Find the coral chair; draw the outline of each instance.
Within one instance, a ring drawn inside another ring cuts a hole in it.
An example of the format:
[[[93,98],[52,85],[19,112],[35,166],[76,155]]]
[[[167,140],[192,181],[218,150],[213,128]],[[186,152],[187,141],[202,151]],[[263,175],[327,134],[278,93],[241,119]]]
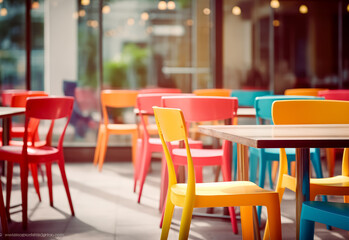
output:
[[[340,89],[338,90],[327,90],[318,92],[318,95],[325,98],[327,100],[338,100],[349,101],[349,89]],[[327,164],[329,177],[335,176],[334,175],[335,157],[336,153],[335,150],[337,149],[329,148],[327,150],[326,148]]]
[[[270,188],[273,189],[273,180],[271,172],[271,162],[279,160],[279,156],[280,150],[272,148],[263,149],[259,148],[249,148],[250,158],[250,181],[255,182],[257,174],[256,173],[259,165],[258,182],[258,186],[264,188],[265,180],[265,175],[267,167],[269,171],[269,178]],[[276,95],[272,96],[257,97],[255,100],[256,118],[256,124],[258,125],[262,123],[273,124],[272,117],[272,104],[276,101],[289,100],[315,99],[318,97],[306,96],[293,96]],[[323,177],[321,165],[320,153],[320,149],[316,149],[312,148],[310,151],[310,155],[313,166],[317,177],[321,178]],[[288,166],[290,166],[291,161],[295,161],[295,149],[285,149],[287,156],[288,162]],[[260,219],[261,209],[259,206],[258,211],[259,221]]]
[[[45,163],[46,167],[48,185],[50,201],[50,205],[53,206],[52,181],[51,167],[52,163],[57,162],[59,167],[71,210],[72,215],[74,215],[74,211],[68,185],[65,171],[63,149],[63,142],[64,136],[72,111],[74,99],[71,97],[33,97],[27,99],[26,105],[25,122],[25,132],[22,146],[4,146],[0,147],[0,153],[3,159],[7,159],[9,166],[19,162],[20,168],[22,203],[22,220],[23,228],[26,228],[28,219],[27,214],[27,209],[28,174],[28,168],[29,164]],[[36,119],[46,121],[52,121],[47,132],[46,145],[38,147],[33,147],[28,145],[28,139],[30,134],[28,130],[30,119]],[[66,120],[65,124],[55,128],[55,133],[60,133],[57,147],[52,147],[51,140],[55,121],[58,120],[63,121],[64,118]],[[7,184],[12,185],[12,172],[7,172]],[[7,204],[7,213],[9,210],[9,204]],[[7,196],[12,193],[7,192]],[[11,187],[6,189],[11,190]]]
[[[229,97],[231,92],[231,89],[223,89],[215,88],[213,89],[197,89],[193,91],[193,95],[194,94],[197,96],[214,96]]]
[[[227,97],[181,96],[167,96],[162,98],[162,106],[172,108],[177,108],[181,109],[188,124],[207,121],[212,121],[223,120],[227,121],[231,124],[235,117],[238,103],[236,98]],[[194,166],[196,182],[203,182],[202,169],[205,166],[220,166],[223,177],[223,181],[231,181],[231,169],[227,149],[229,142],[223,140],[223,147],[216,149],[191,149],[191,154]],[[187,161],[187,153],[185,149],[176,148],[178,149],[173,149],[172,154],[173,163],[176,167],[181,166],[185,166]],[[233,231],[237,234],[237,228],[234,209],[229,207]]]
[[[2,193],[2,184],[0,184],[0,214],[2,230],[2,233],[4,237],[8,234],[8,225],[7,221],[8,221],[6,216],[7,214]]]
[[[154,111],[159,132],[167,162],[169,176],[168,195],[166,203],[164,220],[162,228],[161,239],[167,239],[175,206],[183,207],[179,233],[179,239],[187,239],[189,234],[193,208],[214,207],[226,207],[241,206],[241,211],[242,233],[244,239],[249,239],[253,238],[252,223],[252,210],[251,206],[260,205],[266,205],[268,210],[268,217],[270,221],[272,230],[270,236],[271,239],[281,239],[281,221],[278,194],[274,192],[262,189],[253,183],[247,181],[235,182],[223,182],[197,183],[195,179],[195,164],[192,155],[192,149],[189,148],[186,123],[181,109],[175,109],[154,107]],[[187,167],[188,180],[186,184],[177,183],[176,173],[175,170],[176,166],[168,145],[171,141],[184,141],[185,151],[187,158],[184,163]]]
[[[114,123],[109,120],[109,116],[108,111],[109,108],[119,109],[128,108],[133,108],[136,106],[136,102],[138,91],[134,90],[103,90],[101,93],[101,101],[103,117],[103,122],[101,122],[99,127],[97,143],[95,151],[94,160],[94,165],[98,164],[98,168],[101,172],[104,161],[107,149],[109,135],[132,135],[132,161],[134,165],[136,160],[137,140],[138,132],[137,128],[137,124],[133,123],[130,124],[126,123]]]
[[[182,93],[181,89],[177,88],[147,88],[139,90],[139,94],[146,94],[163,93]]]
[[[274,102],[272,110],[272,115],[274,123],[279,125],[288,124],[349,124],[349,101],[319,100],[294,100],[292,101],[278,101]],[[340,195],[344,196],[344,201],[349,203],[349,148],[344,149],[342,164],[342,175],[326,178],[310,178],[310,201],[313,201],[317,195]],[[276,190],[279,194],[281,203],[281,200],[286,187],[294,192],[296,189],[296,179],[288,174],[288,170],[287,157],[285,149],[280,149],[279,172]]]
[[[294,88],[292,89],[286,89],[284,93],[284,95],[293,95],[310,96],[318,96],[318,93],[321,91],[328,90],[324,88]]]
[[[349,204],[345,203],[329,202],[307,201],[302,204],[302,210],[300,224],[300,233],[299,240],[308,240],[314,238],[314,222],[317,222],[337,227],[341,229],[348,230],[349,232]]]
[[[138,200],[139,204],[141,197],[144,184],[149,168],[151,160],[151,154],[154,152],[163,152],[161,141],[158,137],[152,137],[148,130],[149,122],[148,117],[155,115],[154,114],[152,107],[161,105],[161,100],[163,96],[174,96],[179,94],[177,93],[157,93],[153,94],[139,94],[137,98],[137,105],[141,122],[142,137],[141,142],[141,146],[139,149],[138,147],[136,169],[134,177],[134,192],[136,189],[137,182],[139,179],[140,188]],[[202,142],[200,141],[189,140],[190,147],[195,148],[202,148]],[[162,209],[162,204],[164,200],[163,192],[161,194],[160,205],[160,209]],[[178,148],[179,146],[179,141],[172,146]],[[163,170],[161,174],[165,174]],[[161,182],[164,184],[164,181]]]

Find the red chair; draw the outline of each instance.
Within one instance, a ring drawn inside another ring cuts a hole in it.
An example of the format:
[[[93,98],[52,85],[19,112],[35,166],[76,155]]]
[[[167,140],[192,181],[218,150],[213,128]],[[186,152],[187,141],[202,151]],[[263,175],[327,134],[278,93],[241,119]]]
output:
[[[19,163],[20,167],[21,186],[22,198],[22,219],[23,228],[26,229],[28,220],[27,211],[28,171],[29,164],[45,163],[46,167],[47,178],[50,201],[50,205],[53,206],[52,185],[52,179],[51,166],[53,162],[57,162],[61,172],[62,178],[68,199],[72,215],[74,216],[74,211],[67,180],[65,171],[63,149],[63,141],[66,129],[68,125],[73,108],[74,98],[70,97],[29,97],[26,102],[25,127],[24,137],[22,146],[13,146],[9,145],[0,147],[0,153],[3,159],[8,160],[9,169],[12,169],[14,163]],[[28,145],[28,140],[30,136],[29,127],[30,119],[36,119],[40,120],[51,121],[50,127],[47,131],[46,142],[44,146],[37,147]],[[54,131],[60,134],[57,147],[53,147],[51,143],[55,120],[59,120],[60,119],[65,119],[66,121],[63,126],[56,127]],[[7,194],[9,197],[11,193],[12,179],[13,171],[9,171],[7,174],[7,184],[9,185]],[[9,201],[6,208],[8,214],[9,212]]]
[[[162,98],[162,106],[168,108],[178,108],[182,110],[185,119],[188,124],[191,123],[208,121],[225,120],[230,124],[232,124],[237,112],[238,104],[237,98],[233,97],[225,97],[181,96],[167,96]],[[195,176],[196,182],[203,182],[202,169],[205,166],[221,166],[221,169],[223,177],[223,181],[231,181],[230,153],[227,151],[229,142],[223,140],[223,147],[218,149],[191,149],[191,154],[195,170]],[[172,149],[172,156],[174,167],[183,166],[187,165],[187,154],[186,149]],[[231,218],[231,222],[234,233],[237,233],[237,226],[234,208],[230,206],[229,211]]]
[[[318,95],[325,98],[327,100],[338,100],[349,101],[349,89],[339,89],[337,90],[327,90],[318,92]],[[333,177],[334,176],[335,158],[336,153],[336,149],[332,148],[328,148],[327,150],[326,148],[327,164],[329,175],[329,177]]]
[[[156,133],[157,137],[151,137],[152,134],[149,131],[149,121],[148,117],[150,116],[154,117],[153,106],[161,106],[161,98],[164,96],[175,95],[179,95],[175,93],[155,93],[153,94],[139,94],[137,97],[137,105],[141,122],[142,139],[138,139],[142,142],[138,144],[137,158],[136,169],[134,179],[134,191],[136,191],[137,180],[139,181],[140,187],[138,202],[139,204],[141,197],[143,188],[146,177],[150,166],[152,153],[157,152],[163,153],[161,141]],[[189,140],[189,145],[193,148],[202,148],[202,143],[199,141]],[[161,191],[160,196],[160,209],[162,209],[162,205],[164,201],[163,191]],[[162,185],[161,190],[162,189],[166,189],[166,187]],[[179,142],[174,146],[179,147]],[[162,184],[165,183],[162,180]],[[161,173],[164,174],[164,172]]]
[[[8,232],[8,228],[7,219],[6,215],[7,215],[4,203],[2,192],[2,184],[0,184],[0,215],[1,221],[2,231],[3,237],[4,235],[5,237]]]

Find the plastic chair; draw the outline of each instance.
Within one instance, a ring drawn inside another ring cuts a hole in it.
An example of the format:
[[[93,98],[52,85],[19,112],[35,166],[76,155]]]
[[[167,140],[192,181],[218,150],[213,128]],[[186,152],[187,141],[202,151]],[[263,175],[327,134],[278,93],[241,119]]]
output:
[[[179,94],[173,93],[158,93],[154,94],[139,94],[137,98],[137,107],[139,111],[140,120],[141,120],[142,139],[138,139],[142,142],[137,144],[142,147],[138,147],[137,156],[136,168],[134,179],[134,191],[136,191],[137,182],[139,179],[140,188],[138,200],[138,204],[140,201],[144,184],[150,165],[151,159],[151,154],[155,152],[163,152],[162,146],[160,138],[156,137],[151,137],[151,133],[148,132],[149,121],[148,117],[154,116],[154,113],[152,107],[161,105],[161,98],[164,96],[173,96]],[[197,141],[189,140],[190,147],[195,148],[202,148],[202,141]],[[163,191],[161,191],[160,198],[160,210],[162,209],[162,205],[164,201]],[[178,148],[179,146],[179,141],[172,146]],[[161,174],[164,174],[163,170]],[[162,185],[165,183],[162,181]]]
[[[231,92],[231,89],[223,89],[215,88],[213,89],[197,89],[193,91],[193,95],[194,94],[197,96],[214,96],[229,97]]]
[[[2,233],[5,239],[7,239],[6,236],[7,233],[8,235],[8,225],[7,220],[8,222],[6,215],[7,217],[7,214],[4,202],[2,191],[2,184],[0,184],[0,214],[2,230]]]
[[[341,89],[339,90],[327,90],[318,92],[318,95],[325,98],[327,100],[340,100],[349,101],[349,89]],[[329,148],[327,150],[326,148],[327,164],[329,174],[329,178],[330,177],[334,176],[335,158],[336,154],[335,150],[337,149]]]
[[[318,93],[321,91],[328,90],[324,88],[294,88],[292,89],[286,89],[284,93],[284,95],[293,95],[310,96],[318,96]]]
[[[227,120],[230,125],[236,116],[237,106],[237,98],[226,97],[180,96],[167,96],[162,98],[162,106],[172,108],[177,108],[181,109],[188,124],[208,121]],[[227,149],[229,142],[223,140],[223,148],[213,149],[192,149],[191,154],[194,166],[196,182],[203,182],[202,169],[205,166],[220,166],[223,177],[223,181],[231,181],[231,169]],[[172,152],[172,156],[173,162],[176,167],[181,166],[185,166],[187,161],[187,153],[185,149],[176,148]],[[233,232],[237,233],[237,228],[234,209],[229,207]]]
[[[163,93],[182,93],[181,89],[175,88],[147,88],[139,90],[139,94],[146,94]]]
[[[8,161],[8,165],[12,165],[11,170],[12,168],[14,163],[19,163],[20,167],[21,186],[22,198],[22,220],[23,228],[26,229],[28,220],[27,213],[27,207],[28,175],[28,164],[45,163],[46,167],[47,178],[50,201],[50,205],[53,206],[52,183],[52,179],[51,166],[53,162],[57,162],[61,172],[62,178],[68,199],[72,215],[74,216],[74,211],[67,181],[64,164],[63,143],[64,136],[72,111],[74,99],[71,97],[34,97],[32,98],[28,98],[26,103],[25,124],[25,132],[23,142],[23,146],[4,146],[0,147],[0,153],[2,157]],[[28,130],[30,119],[36,119],[48,121],[52,121],[47,132],[46,145],[39,147],[33,147],[28,145],[28,139],[30,134]],[[55,121],[61,119],[66,119],[65,125],[57,127],[55,133],[60,133],[57,147],[53,147],[51,144],[51,140]],[[7,195],[11,195],[12,175],[14,174],[10,170],[7,174],[7,184],[9,185]],[[10,203],[8,198],[7,207],[7,212],[9,215],[9,209]]]
[[[254,107],[254,102],[256,97],[271,95],[274,93],[272,91],[264,90],[232,90],[230,96],[233,97],[237,97],[239,102],[239,107]]]
[[[169,177],[168,194],[164,219],[162,228],[161,239],[167,239],[175,205],[183,208],[179,233],[179,239],[187,239],[189,234],[193,208],[214,207],[226,207],[241,206],[241,211],[242,233],[244,239],[249,239],[253,238],[253,231],[251,231],[253,222],[252,217],[252,206],[261,204],[267,206],[272,232],[271,230],[270,239],[281,239],[281,219],[280,214],[279,201],[277,193],[262,189],[253,183],[247,181],[235,182],[223,182],[197,183],[195,179],[195,164],[192,155],[192,149],[189,148],[186,124],[182,111],[178,109],[174,109],[154,107],[155,116],[167,163]],[[187,159],[184,164],[187,166],[187,171],[188,179],[187,184],[183,184],[177,183],[174,160],[171,156],[171,149],[167,146],[173,141],[184,141],[185,151],[187,155]],[[234,99],[231,103],[235,102]]]
[[[254,102],[256,97],[271,95],[273,94],[271,91],[267,90],[246,89],[245,89],[241,90],[232,90],[230,96],[233,97],[237,97],[238,101],[239,107],[254,107]],[[234,179],[236,179],[237,171],[237,144],[233,142],[233,158],[232,162],[233,167]],[[237,120],[236,123],[237,125]]]
[[[349,101],[318,100],[295,100],[291,101],[275,101],[272,108],[272,115],[274,123],[279,125],[286,124],[349,124]],[[313,201],[317,195],[339,195],[344,196],[344,201],[348,203],[349,199],[349,149],[345,148],[343,153],[342,170],[342,175],[326,178],[310,178],[310,201]],[[279,194],[281,202],[285,187],[295,192],[296,190],[296,179],[293,177],[287,174],[288,170],[287,157],[285,149],[280,149],[279,172],[276,190]]]
[[[101,101],[103,117],[103,122],[101,122],[99,127],[97,143],[95,151],[94,160],[94,165],[98,164],[98,168],[100,172],[102,169],[106,154],[109,135],[132,135],[132,161],[134,165],[136,161],[137,139],[138,133],[137,124],[120,123],[112,123],[109,121],[108,108],[120,109],[132,107],[133,109],[136,105],[136,102],[138,91],[134,90],[103,90],[101,93]]]
[[[329,202],[307,201],[302,204],[302,210],[300,224],[300,233],[299,240],[308,240],[314,238],[314,222],[317,222],[337,227],[349,231],[349,204],[345,203]]]
[[[271,169],[271,161],[279,161],[280,150],[276,148],[269,148],[265,149],[257,148],[249,148],[250,158],[250,181],[255,182],[257,174],[256,174],[259,164],[259,175],[258,186],[264,188],[265,180],[265,175],[266,169],[268,166],[269,176],[269,180],[270,188],[273,189],[273,179]],[[256,125],[263,123],[273,124],[272,117],[272,105],[275,101],[286,100],[298,100],[311,99],[315,99],[318,97],[306,96],[293,96],[276,95],[272,96],[257,97],[255,100],[256,118]],[[323,177],[321,165],[320,153],[320,149],[316,149],[312,148],[310,151],[310,155],[313,166],[317,177],[321,178]],[[295,149],[285,149],[287,155],[289,170],[291,161],[295,161]],[[260,221],[261,208],[262,207],[258,207],[258,216]]]

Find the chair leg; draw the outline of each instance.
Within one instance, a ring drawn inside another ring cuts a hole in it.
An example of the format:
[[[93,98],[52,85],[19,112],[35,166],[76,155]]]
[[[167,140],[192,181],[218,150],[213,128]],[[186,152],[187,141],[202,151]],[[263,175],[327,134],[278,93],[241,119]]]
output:
[[[0,214],[2,230],[3,236],[6,237],[6,235],[8,232],[8,226],[7,219],[6,215],[7,215],[4,203],[4,201],[2,193],[2,184],[0,183]]]
[[[68,200],[70,207],[72,216],[75,216],[74,210],[73,206],[69,189],[67,178],[66,176],[64,163],[63,156],[60,158],[62,158],[58,163],[64,185],[68,199]]]
[[[50,206],[53,207],[53,199],[52,182],[52,171],[51,169],[52,163],[46,163],[46,170],[47,178],[47,182],[49,193]]]
[[[23,229],[27,229],[28,215],[27,217],[28,206],[28,202],[27,204],[28,198],[28,164],[22,163],[24,162],[23,160],[20,164],[20,168],[21,184],[22,203],[22,223]]]
[[[137,146],[136,161],[134,167],[134,192],[136,192],[137,184],[139,178],[140,166],[142,161],[141,161],[143,150],[143,140],[139,138],[137,141]]]
[[[104,126],[101,124],[99,128],[97,140],[96,147],[94,155],[94,159],[93,164],[96,165],[98,164],[99,160],[100,153],[101,143],[103,136],[104,129],[103,131]]]
[[[300,222],[300,234],[299,239],[302,240],[306,240],[313,239],[314,237],[314,222],[309,220],[301,219]]]
[[[145,180],[150,166],[151,160],[151,152],[147,143],[146,145],[145,143],[141,160],[142,159],[140,166],[141,166],[140,171],[139,179],[140,183],[140,187],[138,199],[138,203],[140,203],[141,198]]]
[[[162,211],[166,202],[166,198],[168,185],[168,180],[167,165],[166,161],[165,156],[163,156],[161,162],[161,184],[160,195],[160,199],[159,210]]]
[[[234,207],[230,207],[228,208],[229,212],[231,221],[232,228],[234,233],[237,234],[238,234],[237,222],[236,217],[235,211]]]
[[[241,223],[242,233],[243,239],[254,239],[254,231],[252,230],[253,228],[253,220],[252,213],[253,211],[252,206],[240,206]]]
[[[272,202],[275,203],[268,206],[267,205],[268,218],[269,226],[271,231],[269,231],[270,235],[270,239],[273,240],[282,239],[281,222],[281,217],[279,200],[277,194],[275,197],[275,201]]]
[[[161,240],[166,240],[168,237],[168,235],[172,219],[174,208],[174,206],[171,201],[170,198],[167,198],[166,203],[165,212],[162,225],[161,238]]]
[[[104,132],[103,135],[101,142],[100,152],[99,159],[99,164],[98,168],[100,172],[102,169],[106,154],[108,143],[109,134],[106,132]]]
[[[39,184],[38,177],[37,164],[29,164],[29,165],[31,172],[33,180],[33,184],[37,194],[40,202],[41,202],[41,198]]]
[[[192,217],[193,209],[192,202],[188,203],[190,202],[187,201],[183,208],[182,214],[180,227],[179,234],[179,239],[188,239],[190,228]]]
[[[138,139],[138,135],[136,131],[133,135],[132,133],[132,162],[134,167],[136,167],[137,155],[137,150],[138,144],[137,146]]]
[[[13,167],[14,163],[10,161],[8,161],[7,164],[7,173],[6,190],[6,210],[8,221],[11,221],[9,209],[10,209],[10,203],[11,195],[12,185]]]

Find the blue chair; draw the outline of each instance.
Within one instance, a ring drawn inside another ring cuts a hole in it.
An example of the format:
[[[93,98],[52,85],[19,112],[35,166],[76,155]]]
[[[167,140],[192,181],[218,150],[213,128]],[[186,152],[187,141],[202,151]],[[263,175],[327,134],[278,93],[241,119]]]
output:
[[[264,90],[232,90],[230,95],[232,96],[230,97],[237,97],[238,99],[238,106],[241,107],[254,107],[254,102],[256,97],[264,96],[268,95],[272,95],[273,93],[272,91]],[[232,165],[234,174],[234,180],[236,180],[237,172],[237,147],[236,143],[233,143],[233,161]]]
[[[253,107],[254,105],[254,101],[256,97],[264,96],[273,94],[273,92],[268,90],[232,90],[231,93],[231,97],[237,97],[239,102],[238,103],[239,107]]]
[[[273,182],[271,170],[271,165],[272,161],[279,161],[279,149],[277,148],[260,149],[249,147],[250,159],[250,181],[255,182],[256,180],[258,165],[259,169],[258,177],[259,175],[258,185],[263,188],[265,183],[265,174],[267,167],[269,172],[269,178],[270,188],[273,188]],[[308,96],[294,96],[275,95],[271,96],[256,97],[255,101],[254,106],[256,110],[256,124],[273,124],[272,117],[272,105],[274,101],[285,100],[317,99],[319,99],[318,97]],[[316,175],[316,177],[321,178],[323,177],[320,158],[320,149],[316,148],[315,150],[314,148],[310,150],[311,163],[312,162]],[[293,160],[295,162],[295,149],[289,147],[286,151],[289,166]],[[257,210],[259,220],[260,220],[261,208],[262,207],[258,207]],[[323,198],[326,200],[326,197]]]
[[[314,222],[317,222],[332,226],[349,231],[349,203],[326,202],[312,201],[308,201],[303,203],[300,224],[300,240],[306,240],[314,238]]]

